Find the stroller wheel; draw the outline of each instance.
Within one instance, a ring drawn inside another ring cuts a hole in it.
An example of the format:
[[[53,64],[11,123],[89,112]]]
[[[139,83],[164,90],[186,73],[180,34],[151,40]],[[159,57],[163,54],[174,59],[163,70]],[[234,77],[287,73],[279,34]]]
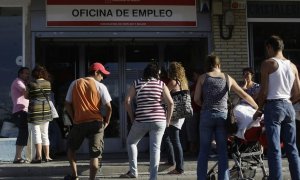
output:
[[[265,176],[261,179],[264,180],[268,180],[268,176]]]

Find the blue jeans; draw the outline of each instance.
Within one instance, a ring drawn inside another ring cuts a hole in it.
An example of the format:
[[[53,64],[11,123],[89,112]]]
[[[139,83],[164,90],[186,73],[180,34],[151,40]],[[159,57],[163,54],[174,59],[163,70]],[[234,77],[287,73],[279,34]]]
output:
[[[300,180],[300,166],[298,152],[296,145],[296,139],[295,112],[291,102],[281,99],[277,100],[272,100],[267,102],[264,108],[264,118],[267,138],[268,144],[268,149],[267,153],[268,157],[269,173],[269,180],[282,180],[282,167],[281,150],[280,141],[282,138],[289,163],[289,169],[293,180]]]
[[[137,146],[138,142],[142,139],[147,132],[149,132],[149,136],[150,140],[149,139],[150,149],[150,180],[156,180],[157,178],[158,169],[160,160],[160,150],[162,138],[166,127],[166,122],[158,122],[142,123],[134,121],[128,136],[127,139],[127,147],[129,160],[130,172],[137,177],[138,176],[137,161],[138,151]]]
[[[197,180],[206,180],[207,173],[208,167],[208,163],[209,155],[211,147],[212,138],[214,135],[216,142],[217,146],[218,158],[218,180],[228,180],[229,178],[228,162],[227,145],[227,134],[225,126],[225,121],[227,116],[227,112],[223,112],[214,110],[201,110],[199,129],[200,135],[200,149],[198,158],[197,169]]]
[[[179,172],[181,173],[184,172],[184,166],[183,151],[180,139],[179,132],[180,130],[177,128],[171,125],[166,129],[167,133],[167,136],[165,140],[167,144],[169,151],[170,154],[168,154],[168,160],[172,160],[171,159],[175,160],[176,164],[176,165],[175,169]]]

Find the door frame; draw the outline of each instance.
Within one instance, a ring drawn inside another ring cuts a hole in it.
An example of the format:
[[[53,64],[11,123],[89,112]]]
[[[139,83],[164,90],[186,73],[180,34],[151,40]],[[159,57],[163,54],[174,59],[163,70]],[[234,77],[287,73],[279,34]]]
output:
[[[126,152],[126,140],[128,132],[127,129],[127,115],[126,111],[124,107],[124,103],[127,90],[126,83],[126,62],[127,64],[126,55],[126,46],[131,45],[134,41],[135,45],[156,45],[158,49],[158,61],[161,66],[167,65],[168,62],[165,61],[165,53],[164,51],[167,44],[172,41],[179,43],[181,41],[175,38],[169,39],[159,38],[145,39],[123,38],[113,38],[111,43],[108,38],[99,38],[99,41],[94,40],[89,43],[89,39],[85,38],[79,38],[75,37],[72,39],[64,37],[47,37],[42,33],[32,32],[32,54],[35,58],[36,39],[50,38],[52,42],[52,40],[59,42],[70,42],[78,44],[79,51],[78,54],[78,63],[79,67],[78,72],[78,77],[84,77],[86,68],[85,51],[85,46],[94,42],[97,44],[105,46],[106,43],[109,42],[116,46],[118,54],[117,60],[118,64],[118,69],[120,80],[118,83],[119,91],[119,111],[118,109],[119,117],[119,126],[120,124],[119,133],[119,137],[115,138],[104,138],[105,144],[104,152]],[[85,153],[89,150],[85,148],[89,146],[84,145],[80,151]],[[184,38],[183,36],[182,40],[186,41],[191,38]],[[146,137],[144,141],[148,142]],[[143,145],[141,146],[146,145],[143,143],[139,143]],[[209,47],[209,40],[207,41]]]

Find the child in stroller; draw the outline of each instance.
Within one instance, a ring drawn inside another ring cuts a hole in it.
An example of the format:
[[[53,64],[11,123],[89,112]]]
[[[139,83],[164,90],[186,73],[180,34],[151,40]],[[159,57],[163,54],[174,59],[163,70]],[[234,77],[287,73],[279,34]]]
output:
[[[251,120],[255,110],[253,112],[249,107],[237,105],[234,111],[238,126],[238,130],[236,134],[229,136],[228,141],[228,149],[229,155],[233,160],[234,162],[232,167],[229,171],[230,175],[229,176],[230,180],[250,179],[254,179],[256,172],[257,167],[261,168],[263,175],[263,179],[267,179],[268,176],[264,166],[263,157],[263,148],[266,144],[266,139],[264,133],[263,119],[259,119],[255,121]],[[207,179],[216,179],[217,171],[217,162],[208,172]]]

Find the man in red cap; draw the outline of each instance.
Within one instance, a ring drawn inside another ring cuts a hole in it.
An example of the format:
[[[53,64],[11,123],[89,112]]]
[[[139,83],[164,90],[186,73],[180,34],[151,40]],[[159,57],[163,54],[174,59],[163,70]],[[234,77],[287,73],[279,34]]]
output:
[[[76,152],[80,147],[85,138],[88,138],[89,142],[90,170],[90,180],[94,180],[96,176],[99,165],[98,158],[101,158],[102,153],[104,146],[103,136],[104,134],[104,129],[108,126],[112,112],[111,101],[111,97],[105,85],[101,83],[104,77],[105,76],[110,74],[101,63],[93,63],[89,69],[89,76],[84,78],[80,78],[72,82],[68,90],[65,101],[65,107],[73,122],[73,128],[72,128],[68,138],[68,157],[73,174],[65,176],[65,179],[78,179],[76,160]],[[105,117],[101,113],[101,107],[105,107]]]

